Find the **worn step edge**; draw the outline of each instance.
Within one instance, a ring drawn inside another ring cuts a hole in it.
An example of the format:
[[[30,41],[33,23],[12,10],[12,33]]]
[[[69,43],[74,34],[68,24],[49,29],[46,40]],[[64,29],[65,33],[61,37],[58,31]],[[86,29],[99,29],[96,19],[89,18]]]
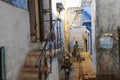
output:
[[[34,67],[27,67],[23,68],[21,72],[39,72],[39,69]]]
[[[28,56],[39,56],[40,54],[40,52],[29,52]]]
[[[39,56],[41,53],[41,51],[30,51],[28,54],[28,56]],[[47,50],[46,53],[49,53],[49,50]]]

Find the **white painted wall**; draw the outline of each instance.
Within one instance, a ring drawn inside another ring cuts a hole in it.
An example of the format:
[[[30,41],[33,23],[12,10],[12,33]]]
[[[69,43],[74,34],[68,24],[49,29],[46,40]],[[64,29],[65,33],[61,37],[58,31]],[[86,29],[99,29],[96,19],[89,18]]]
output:
[[[73,0],[75,1],[71,0],[65,0],[66,5],[66,9],[69,7],[80,7],[81,5],[82,0]]]
[[[8,4],[1,1],[0,2],[0,46],[4,46],[5,48],[6,65],[6,68],[7,80],[18,80],[19,78],[19,73],[22,66],[23,65],[24,65],[25,58],[29,50],[30,42],[29,44],[30,38],[30,30],[29,19],[29,15],[28,11],[23,10],[12,6]]]
[[[84,41],[83,36],[85,33],[86,30],[87,32],[86,26],[82,26],[81,23],[81,18],[82,14],[79,14],[75,12],[75,10],[79,10],[80,8],[77,4],[76,6],[78,7],[69,7],[69,9],[67,11],[68,15],[68,19],[70,31],[69,34],[70,34],[69,38],[70,46],[70,51],[73,51],[73,48],[75,44],[75,41],[78,41],[79,46],[83,48],[85,48],[85,44]]]
[[[26,57],[28,52],[32,49],[37,49],[42,47],[43,43],[30,43],[30,28],[29,19],[29,15],[28,11],[21,9],[17,8],[2,1],[0,1],[0,46],[4,46],[6,51],[6,68],[7,80],[17,80],[19,79],[19,75],[21,68],[24,64],[25,60]],[[61,14],[62,20],[61,24],[62,28],[62,37],[64,40],[64,12],[63,10]],[[56,10],[56,5],[53,5],[53,11],[57,11]],[[55,62],[55,65],[57,66],[54,66],[57,70],[58,66],[57,67],[58,63],[58,62]],[[56,0],[53,0],[53,4],[56,3]],[[54,12],[53,13],[53,15],[57,15]],[[51,74],[51,75],[55,75],[53,74],[55,73]],[[51,80],[53,80],[52,78]],[[58,71],[57,72],[58,74]]]
[[[83,36],[85,34],[85,30],[86,32],[87,30],[85,26],[80,26],[82,27],[76,27],[78,28],[73,27],[71,28],[70,33],[70,47],[71,51],[72,51],[75,44],[75,40],[76,42],[77,40],[80,47],[85,48]]]

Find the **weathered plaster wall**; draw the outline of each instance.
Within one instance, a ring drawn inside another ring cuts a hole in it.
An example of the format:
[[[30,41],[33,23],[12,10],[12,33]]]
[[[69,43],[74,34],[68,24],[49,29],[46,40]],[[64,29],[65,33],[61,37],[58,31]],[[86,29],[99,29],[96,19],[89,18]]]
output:
[[[118,49],[117,28],[118,27],[120,26],[120,10],[119,3],[120,5],[120,0],[114,0],[116,1],[110,0],[96,0],[96,12],[97,16],[96,21],[97,19],[96,24],[97,22],[96,27],[96,36],[97,42],[96,40],[97,45],[96,46],[97,50],[96,54],[97,52],[97,72],[98,74],[105,73],[114,73],[116,76],[116,78],[119,77],[119,73],[120,75],[119,70],[120,72],[119,67],[119,54]],[[113,35],[113,47],[110,49],[104,49],[100,48],[99,42],[100,36],[101,38],[104,34],[105,33],[112,33]]]
[[[29,15],[28,11],[23,10],[12,6],[1,1],[0,2],[0,46],[4,46],[5,48],[6,66],[6,70],[7,80],[18,80],[19,78],[19,73],[21,69],[20,69],[24,64],[25,58],[28,52],[29,52],[29,48],[30,44],[29,45],[30,37],[30,32],[29,19]]]

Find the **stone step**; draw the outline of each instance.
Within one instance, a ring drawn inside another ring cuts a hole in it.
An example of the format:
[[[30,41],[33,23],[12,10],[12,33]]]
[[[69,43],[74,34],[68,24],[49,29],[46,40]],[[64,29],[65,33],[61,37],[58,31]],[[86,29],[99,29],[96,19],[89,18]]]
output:
[[[28,55],[26,60],[25,65],[26,66],[34,67],[36,63],[36,62],[38,59],[40,55],[40,51],[33,51],[35,52],[30,52]]]
[[[72,76],[74,75],[70,76],[69,75],[69,80],[79,80],[79,76],[74,76],[76,75]],[[64,80],[65,76],[60,76],[60,79],[58,80]]]
[[[39,69],[34,67],[27,67],[23,68],[20,74],[20,80],[38,80],[38,75]]]
[[[31,51],[28,55],[26,61],[25,62],[25,66],[32,67],[34,67],[41,53],[41,51]],[[49,50],[47,50],[46,53],[47,55],[49,52]]]
[[[68,75],[71,77],[79,77],[79,75],[77,74],[73,75]],[[61,75],[60,77],[65,77],[65,75]]]
[[[89,78],[89,80],[97,80],[97,78]]]
[[[79,74],[79,70],[75,70],[77,71],[70,71],[70,74],[73,75]],[[64,71],[63,70],[60,74],[60,75],[64,75]]]
[[[95,78],[90,78],[88,79],[80,79],[83,80],[98,80]],[[101,78],[101,80],[102,80],[102,79]]]
[[[77,62],[73,62],[72,66],[71,67],[70,75],[69,76],[69,80],[79,80],[79,75],[80,67],[79,69],[80,64]],[[63,73],[65,73],[63,69],[60,73],[60,79],[58,80],[65,80],[65,74]]]

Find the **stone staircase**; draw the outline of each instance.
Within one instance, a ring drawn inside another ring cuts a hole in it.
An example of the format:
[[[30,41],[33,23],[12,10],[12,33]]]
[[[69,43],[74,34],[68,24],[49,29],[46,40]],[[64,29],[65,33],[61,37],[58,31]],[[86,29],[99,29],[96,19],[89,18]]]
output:
[[[80,70],[80,64],[78,62],[74,62],[72,68],[71,73],[70,71],[70,76],[69,80],[79,80]]]
[[[38,51],[37,50],[29,52],[27,56],[23,67],[22,68],[20,72],[20,76],[19,80],[36,80],[40,80],[38,78],[39,76],[39,68],[35,67],[36,62],[39,57],[41,53],[41,51]],[[52,58],[52,65],[54,65],[50,68],[52,68],[52,72],[50,72],[49,68],[46,67],[48,66],[44,66],[45,62],[44,63],[44,59],[42,56],[42,69],[41,67],[42,71],[42,77],[41,75],[42,79],[40,79],[41,80],[45,80],[45,78],[50,78],[50,80],[54,80],[54,79],[52,78],[56,78],[55,79],[56,80],[58,80],[59,77],[57,76],[57,79],[56,76],[55,77],[54,76],[55,75],[57,75],[59,73],[58,64],[57,59],[58,59],[56,55],[55,57],[53,53],[52,56],[53,60]],[[47,56],[50,52],[48,49],[46,52],[46,58]],[[59,51],[55,52],[58,53],[58,52]],[[46,71],[46,76],[45,74]],[[54,69],[55,67],[55,71]],[[56,71],[58,72],[55,72]]]
[[[72,71],[71,69],[69,80],[97,80],[96,75],[93,68],[90,54],[86,52],[84,52],[81,54],[81,58],[82,56],[85,60],[81,62],[76,62],[76,59],[72,60],[74,61],[72,67]],[[65,77],[64,72],[65,71],[61,71],[60,74],[60,79],[58,80],[64,80]]]
[[[24,65],[20,73],[20,80],[38,80],[38,74],[39,70],[36,66],[35,68],[35,64],[40,54],[40,51],[32,51],[34,52],[30,52],[27,57]]]
[[[79,80],[79,74],[80,70],[79,72],[80,68],[79,69],[80,65],[78,62],[73,62],[72,66],[71,67],[70,75],[69,76],[69,80]],[[59,75],[59,80],[64,80],[65,78],[64,70],[62,70]]]
[[[83,79],[81,80],[115,80],[114,77],[113,73],[108,72],[110,73],[103,72],[102,74],[96,75],[96,73],[94,71],[92,62],[92,58],[90,54],[91,53],[85,52],[84,51],[81,55],[81,57],[84,57],[85,59],[85,60],[81,62],[83,63],[81,63],[83,67],[82,70],[83,75]]]
[[[95,76],[97,75],[93,72],[91,61],[88,55],[89,54],[84,53],[83,53],[82,57],[83,56],[85,57],[85,61],[81,62],[83,63],[77,62],[73,62],[72,67],[71,66],[72,70],[70,72],[69,80],[115,80],[114,77],[114,75],[112,74],[103,74],[99,75]],[[22,69],[21,68],[20,76],[20,80],[39,80],[38,77],[39,70],[36,66],[35,68],[35,64],[40,54],[40,51],[31,51],[26,58],[25,64],[24,65]],[[64,80],[65,76],[64,74],[64,70],[62,70],[59,75],[59,80]],[[44,80],[43,78],[42,80]]]

